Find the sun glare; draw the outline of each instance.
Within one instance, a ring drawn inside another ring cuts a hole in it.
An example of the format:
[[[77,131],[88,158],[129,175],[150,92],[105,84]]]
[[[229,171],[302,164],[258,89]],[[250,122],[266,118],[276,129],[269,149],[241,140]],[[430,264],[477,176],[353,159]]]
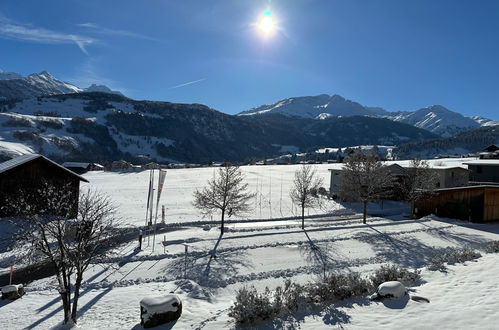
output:
[[[265,37],[269,37],[275,34],[277,28],[275,20],[271,11],[267,9],[260,17],[257,23],[257,27],[260,34]]]

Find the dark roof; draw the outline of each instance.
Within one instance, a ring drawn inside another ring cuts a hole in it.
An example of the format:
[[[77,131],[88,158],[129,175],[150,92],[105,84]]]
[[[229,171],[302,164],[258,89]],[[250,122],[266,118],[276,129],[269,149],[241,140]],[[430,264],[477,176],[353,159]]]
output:
[[[16,167],[27,163],[40,158],[63,170],[76,177],[80,180],[85,182],[89,182],[88,180],[72,171],[43,156],[38,154],[26,154],[1,163],[0,164],[0,174],[8,171]]]
[[[488,147],[484,149],[484,151],[489,152],[494,152],[499,150],[499,147],[495,145],[492,145],[488,146]]]

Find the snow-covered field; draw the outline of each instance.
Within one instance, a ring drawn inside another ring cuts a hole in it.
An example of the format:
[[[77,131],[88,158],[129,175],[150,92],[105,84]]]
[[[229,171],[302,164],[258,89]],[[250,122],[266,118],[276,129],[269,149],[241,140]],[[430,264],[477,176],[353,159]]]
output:
[[[286,278],[302,283],[313,281],[322,268],[310,254],[313,244],[329,255],[328,271],[357,271],[367,275],[382,265],[390,263],[412,268],[421,268],[424,284],[413,288],[411,293],[429,298],[430,304],[410,300],[374,302],[359,298],[323,308],[297,314],[277,321],[260,323],[255,328],[272,329],[327,329],[332,327],[350,329],[434,329],[495,329],[499,320],[498,282],[499,254],[486,254],[476,261],[448,267],[448,272],[436,272],[425,269],[432,255],[439,253],[441,248],[469,246],[477,249],[485,242],[499,239],[499,224],[473,224],[430,216],[419,220],[408,219],[402,214],[405,209],[393,204],[373,207],[377,212],[391,214],[370,217],[364,226],[354,208],[330,200],[324,210],[313,210],[310,215],[328,212],[327,216],[306,219],[306,231],[300,230],[299,220],[277,218],[295,215],[288,194],[295,166],[252,166],[243,168],[252,192],[258,187],[261,194],[255,202],[256,210],[243,219],[268,219],[273,221],[232,223],[220,241],[218,228],[204,225],[206,221],[191,207],[192,191],[203,186],[213,173],[214,168],[169,170],[162,202],[168,208],[166,223],[185,222],[185,226],[169,228],[158,236],[152,252],[152,240],[145,239],[143,251],[135,252],[136,242],[129,242],[117,249],[116,256],[93,265],[86,276],[80,303],[79,327],[83,329],[139,329],[139,301],[146,296],[174,293],[179,295],[184,304],[182,317],[173,325],[173,329],[229,329],[237,327],[227,314],[238,288],[253,285],[261,290],[266,286],[273,288],[283,283]],[[54,279],[48,278],[30,283],[25,297],[13,302],[0,301],[1,329],[50,329],[62,321],[62,310]],[[125,223],[132,226],[144,225],[148,172],[123,174],[109,173],[88,173],[91,186],[109,194],[117,203]],[[324,176],[326,189],[329,165],[318,165],[318,174]],[[188,245],[187,255],[183,243]],[[166,237],[166,247],[161,243]]]

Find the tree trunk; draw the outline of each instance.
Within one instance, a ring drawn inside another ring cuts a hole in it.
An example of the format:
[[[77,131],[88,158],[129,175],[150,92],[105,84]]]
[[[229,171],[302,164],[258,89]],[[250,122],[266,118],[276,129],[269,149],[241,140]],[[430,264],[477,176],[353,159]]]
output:
[[[368,202],[366,201],[364,201],[363,204],[363,224],[366,224],[367,210],[367,206]]]
[[[72,309],[71,314],[71,318],[72,320],[76,325],[77,321],[77,307],[80,294],[80,290],[82,279],[82,275],[78,273],[75,283],[75,287],[74,292]]]
[[[221,235],[225,234],[224,233],[224,223],[225,209],[222,209],[221,224]]]
[[[411,218],[414,219],[415,217],[414,210],[415,212],[415,201],[413,200],[411,200]]]
[[[304,231],[304,206],[302,206],[302,228]]]

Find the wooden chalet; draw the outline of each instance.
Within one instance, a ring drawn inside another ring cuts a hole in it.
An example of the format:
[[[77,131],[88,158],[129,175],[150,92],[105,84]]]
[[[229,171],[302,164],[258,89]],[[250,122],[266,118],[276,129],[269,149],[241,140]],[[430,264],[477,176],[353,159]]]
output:
[[[9,206],[8,200],[14,197],[22,191],[36,197],[31,198],[28,202],[35,210],[45,208],[47,204],[47,196],[43,196],[43,191],[42,187],[47,184],[54,187],[59,191],[69,190],[72,202],[71,213],[72,217],[76,217],[78,205],[80,181],[88,182],[88,180],[66,168],[41,155],[35,154],[28,154],[0,163],[0,217],[14,216],[19,212]]]

